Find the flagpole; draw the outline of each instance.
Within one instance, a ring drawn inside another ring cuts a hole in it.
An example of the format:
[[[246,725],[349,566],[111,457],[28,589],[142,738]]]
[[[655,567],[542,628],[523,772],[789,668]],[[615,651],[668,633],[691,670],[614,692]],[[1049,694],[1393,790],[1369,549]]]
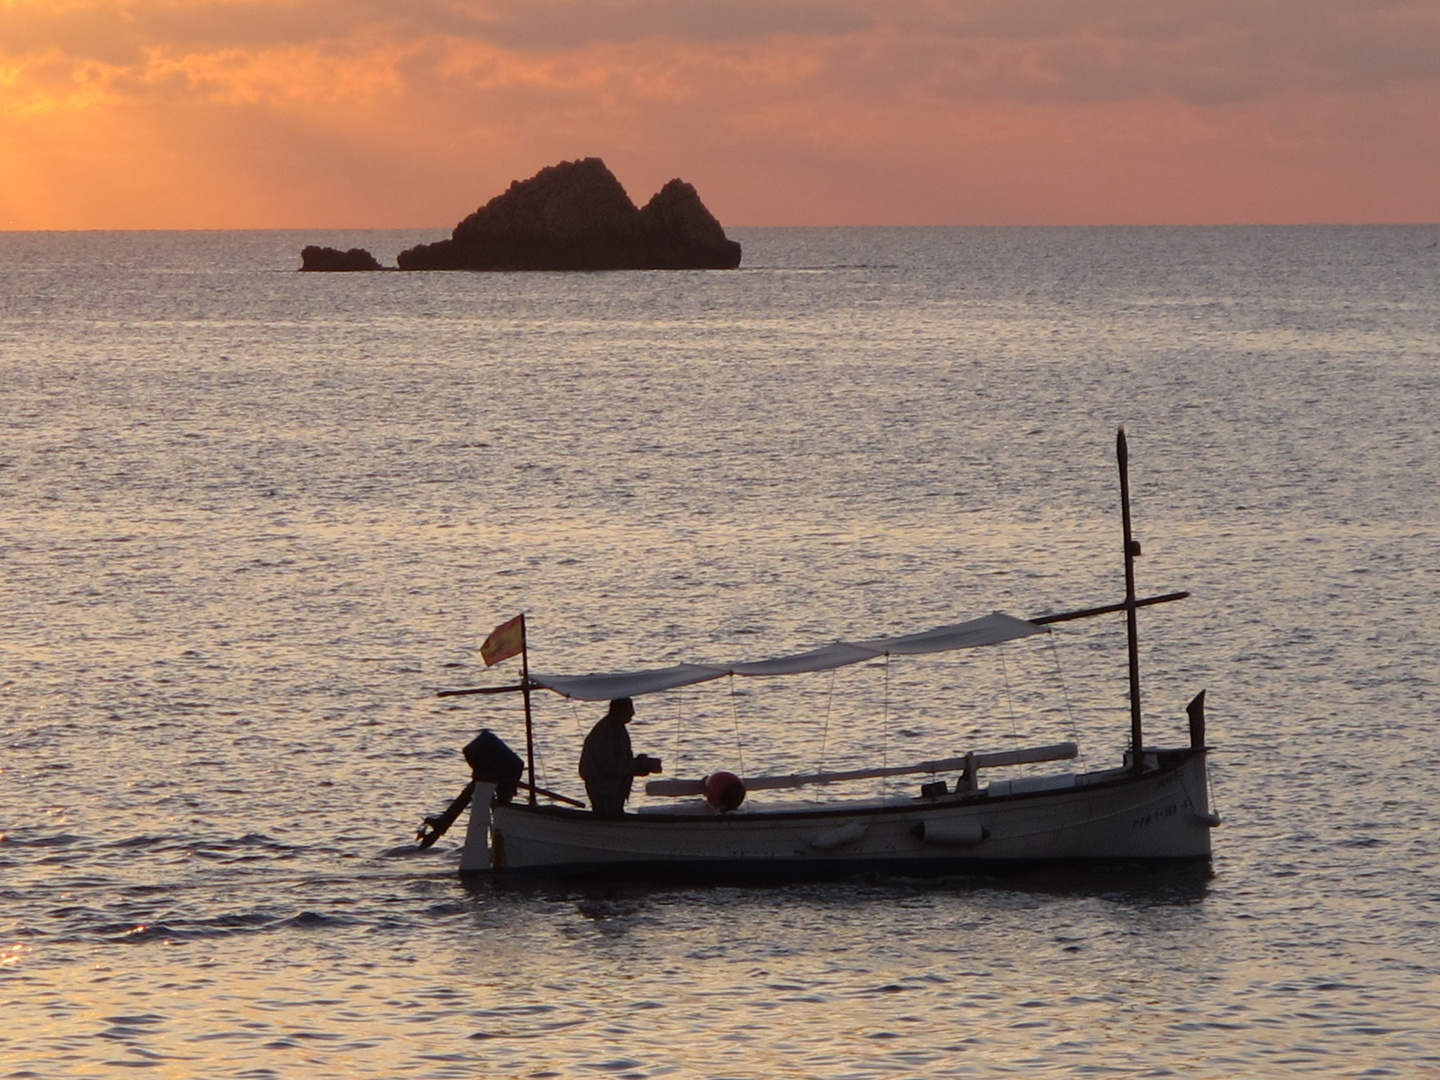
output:
[[[524,704],[527,762],[529,785],[529,802],[532,806],[537,803],[533,731],[531,704],[531,686],[528,674],[528,654],[525,619],[523,611],[520,616],[522,671],[521,685]]]

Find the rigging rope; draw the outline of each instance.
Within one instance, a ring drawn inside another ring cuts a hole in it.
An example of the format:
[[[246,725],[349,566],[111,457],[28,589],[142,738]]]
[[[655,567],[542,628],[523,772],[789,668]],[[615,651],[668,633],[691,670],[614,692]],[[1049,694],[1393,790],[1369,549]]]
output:
[[[1006,704],[1010,722],[1010,734],[1012,739],[1019,739],[1013,699],[1005,656],[1005,651],[1003,647],[997,649],[1002,670],[1002,678],[1004,683]]]
[[[1078,724],[1075,715],[1058,649],[1058,636],[1052,631],[1047,634],[1057,675],[1059,679],[1068,720],[1070,726],[1069,730],[1071,741],[1081,748],[1077,756],[1077,763],[1083,765],[1084,761],[1083,747],[1079,737]]]
[[[827,706],[822,729],[822,738],[819,755],[815,768],[816,773],[823,772],[824,757],[828,741],[828,730],[832,713],[836,675],[836,669],[832,668],[830,672],[830,684],[827,696]]]
[[[882,767],[888,767],[888,736],[890,681],[890,670],[891,658],[888,651],[885,655],[884,667],[882,737]],[[881,788],[881,799],[888,798],[889,777],[883,777]]]
[[[672,763],[670,771],[671,775],[680,775],[681,754],[680,750],[681,742],[681,734],[683,723],[683,703],[686,695],[682,692],[677,694],[677,700]]]
[[[739,693],[735,690],[734,675],[733,671],[729,676],[731,708],[736,741],[737,759],[738,768],[741,775],[745,774],[743,747],[738,719],[738,708],[736,702]]]

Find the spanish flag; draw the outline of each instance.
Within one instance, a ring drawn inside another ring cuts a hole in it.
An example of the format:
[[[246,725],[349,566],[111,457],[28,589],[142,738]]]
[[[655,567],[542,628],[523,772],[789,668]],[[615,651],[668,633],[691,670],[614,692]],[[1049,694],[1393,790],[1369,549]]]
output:
[[[522,614],[502,624],[494,629],[481,646],[481,656],[487,667],[524,652],[525,642],[524,615]]]

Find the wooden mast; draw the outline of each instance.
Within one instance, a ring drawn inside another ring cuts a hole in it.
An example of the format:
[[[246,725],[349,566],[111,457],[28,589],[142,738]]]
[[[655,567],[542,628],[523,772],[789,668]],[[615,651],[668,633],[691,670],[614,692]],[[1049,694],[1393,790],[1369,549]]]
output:
[[[1127,619],[1129,690],[1131,713],[1132,769],[1137,776],[1143,772],[1143,739],[1138,652],[1137,601],[1135,589],[1134,558],[1139,552],[1139,545],[1132,537],[1128,469],[1128,448],[1123,425],[1117,432],[1117,460],[1120,479],[1126,586],[1125,608]]]

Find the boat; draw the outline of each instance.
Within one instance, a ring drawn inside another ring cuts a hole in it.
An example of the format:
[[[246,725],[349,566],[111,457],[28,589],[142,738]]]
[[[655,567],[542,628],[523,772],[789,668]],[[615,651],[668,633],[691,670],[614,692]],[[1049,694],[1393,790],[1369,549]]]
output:
[[[523,614],[496,628],[480,650],[488,666],[519,654],[523,673],[517,685],[439,691],[442,696],[519,692],[525,696],[526,760],[487,730],[465,749],[475,777],[444,814],[427,818],[418,838],[422,848],[432,845],[468,805],[471,811],[460,859],[460,875],[531,874],[654,876],[723,880],[823,877],[869,872],[907,876],[1006,871],[1045,865],[1205,862],[1211,857],[1211,832],[1220,822],[1209,800],[1203,690],[1188,704],[1189,745],[1152,748],[1143,738],[1137,636],[1138,609],[1185,598],[1185,591],[1138,599],[1133,566],[1140,546],[1132,537],[1126,436],[1122,427],[1117,434],[1126,594],[1120,602],[1026,619],[1000,612],[914,634],[831,645],[756,662],[681,664],[655,669],[584,675],[545,675],[530,672]],[[1054,623],[1123,613],[1127,624],[1130,720],[1129,747],[1115,766],[1086,772],[1070,769],[985,782],[986,769],[1075,760],[1074,742],[999,751],[967,751],[909,765],[830,772],[742,777],[723,772],[693,779],[651,779],[645,794],[675,801],[631,812],[600,814],[577,799],[535,786],[532,695],[544,690],[582,701],[606,701],[668,691],[727,676],[793,676],[871,660],[991,646],[1049,632]],[[917,790],[885,797],[801,803],[746,802],[747,793],[906,775],[922,778]]]

